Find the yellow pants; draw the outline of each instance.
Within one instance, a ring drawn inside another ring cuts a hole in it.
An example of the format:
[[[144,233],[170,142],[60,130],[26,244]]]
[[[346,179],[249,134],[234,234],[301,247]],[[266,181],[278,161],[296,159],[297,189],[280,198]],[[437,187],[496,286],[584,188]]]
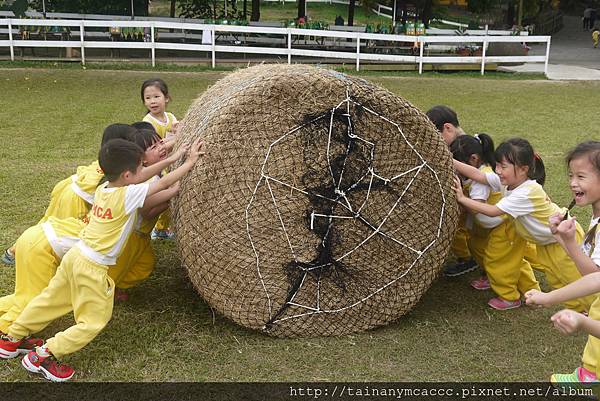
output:
[[[122,253],[117,260],[116,265],[109,267],[108,274],[114,280],[116,287],[124,289],[131,288],[148,278],[154,269],[155,263],[155,257],[151,245],[150,236],[134,232],[131,235]]]
[[[513,221],[506,221],[501,224],[490,231],[483,265],[487,274],[492,289],[497,295],[506,300],[513,301],[520,299],[525,292],[531,289],[539,289],[540,288],[530,265],[524,258],[525,249],[527,245],[527,241],[517,235]]]
[[[451,245],[451,250],[455,257],[462,260],[467,260],[471,258],[471,256],[468,245],[467,240],[469,235],[467,230],[464,226],[464,222],[462,217]]]
[[[168,209],[161,213],[155,226],[156,230],[167,230],[169,227],[171,222],[170,213],[170,209]]]
[[[532,269],[537,270],[543,270],[543,269],[537,259],[537,248],[535,244],[530,242],[527,242],[525,247],[524,258],[531,265]]]
[[[473,230],[469,230],[468,233],[467,240],[466,241],[469,253],[479,266],[483,268],[484,266],[484,258],[488,242],[489,234],[489,230],[484,229],[479,226],[475,226]]]
[[[549,284],[554,289],[558,289],[582,277],[573,261],[558,243],[544,245],[536,244],[537,256],[537,261],[540,265],[535,268],[544,273]],[[596,293],[588,296],[565,302],[564,307],[575,310],[580,312],[589,310],[596,297]],[[578,226],[577,235],[577,242],[581,243],[583,236],[583,231]]]
[[[73,247],[64,257],[54,277],[40,295],[33,299],[9,329],[7,334],[19,339],[42,330],[52,321],[68,313],[73,311],[76,324],[64,331],[58,333],[46,341],[47,347],[57,358],[78,351],[95,338],[111,319],[114,299],[114,283],[107,273],[107,267],[93,262],[82,255],[78,247]]]
[[[15,288],[13,294],[0,298],[0,309],[3,313],[0,317],[0,332],[7,333],[9,327],[25,308],[29,302],[44,290],[54,275],[60,262],[49,243],[41,225],[36,225],[26,230],[19,238],[16,243]]]
[[[50,216],[53,216],[61,219],[71,217],[82,219],[86,216],[92,206],[74,192],[71,188],[72,179],[69,177],[56,184],[51,194],[50,203],[44,215],[38,224],[45,222]]]
[[[600,339],[594,336],[589,335],[583,354],[582,359],[582,363],[585,368],[595,373],[599,367],[600,369],[600,364],[598,363],[600,359]],[[600,299],[597,297],[590,307],[589,312],[589,317],[595,320],[600,320]]]

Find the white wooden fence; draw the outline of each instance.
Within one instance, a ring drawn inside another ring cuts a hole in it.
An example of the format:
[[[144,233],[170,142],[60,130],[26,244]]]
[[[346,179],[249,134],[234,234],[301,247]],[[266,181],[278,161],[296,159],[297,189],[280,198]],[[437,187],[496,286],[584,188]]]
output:
[[[163,22],[151,21],[34,20],[26,19],[0,19],[0,32],[8,32],[8,40],[0,40],[0,47],[9,47],[11,60],[14,60],[15,48],[80,48],[82,65],[86,62],[85,49],[145,49],[150,52],[151,64],[155,66],[156,50],[195,51],[211,53],[213,69],[217,61],[217,53],[234,53],[287,56],[287,62],[291,64],[293,56],[312,57],[322,59],[355,60],[357,72],[362,61],[377,61],[418,64],[418,72],[422,73],[424,64],[480,64],[481,74],[484,74],[486,63],[516,63],[533,62],[544,63],[546,74],[550,48],[550,36],[414,36],[304,29]],[[525,39],[529,43],[546,43],[545,55],[521,56],[487,56],[486,51],[489,43],[522,43]],[[43,26],[70,27],[72,40],[32,40],[16,39],[20,26]],[[150,29],[150,42],[109,41],[108,32],[111,27],[133,27]],[[481,56],[463,56],[439,54],[431,55],[429,49],[442,44],[463,45],[468,44],[481,46]],[[190,32],[196,32],[196,37],[204,37],[209,40],[202,43],[174,43],[155,40],[156,29],[177,30],[185,36]],[[415,46],[418,54],[412,55],[370,53],[372,43],[389,43],[388,49],[405,46]],[[330,47],[335,50],[316,50],[309,47]],[[86,34],[86,29],[95,30],[95,36]],[[307,46],[307,38],[315,46]],[[106,40],[97,40],[99,34]]]

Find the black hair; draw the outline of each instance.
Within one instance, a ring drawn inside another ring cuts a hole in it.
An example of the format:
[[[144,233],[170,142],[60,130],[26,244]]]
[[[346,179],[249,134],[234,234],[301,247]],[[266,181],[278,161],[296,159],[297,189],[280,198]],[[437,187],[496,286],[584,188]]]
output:
[[[600,175],[600,141],[586,141],[579,144],[573,149],[569,151],[566,157],[566,162],[568,166],[572,160],[587,156],[590,162],[595,168]]]
[[[115,123],[108,126],[104,129],[101,146],[105,145],[109,140],[118,139],[131,140],[132,135],[136,132],[136,129],[130,125],[126,124],[119,123]]]
[[[454,159],[462,162],[468,164],[469,158],[474,154],[478,155],[483,162],[484,163],[493,167],[495,166],[496,160],[494,153],[494,144],[492,138],[488,135],[484,133],[480,133],[473,137],[468,135],[460,135],[454,140],[450,146],[450,151],[452,152]]]
[[[132,136],[132,142],[138,145],[141,149],[145,151],[154,144],[161,141],[160,137],[153,128],[151,129],[138,129],[136,133]]]
[[[110,182],[117,180],[122,173],[128,171],[135,172],[141,163],[144,151],[136,144],[130,141],[118,138],[109,141],[101,147],[98,158],[100,166],[104,172],[105,179]]]
[[[146,129],[155,130],[154,126],[149,122],[145,121],[139,121],[131,124],[133,127],[139,130],[140,129]]]
[[[539,155],[535,153],[531,145],[527,140],[520,138],[512,138],[500,144],[495,151],[495,157],[498,162],[505,160],[509,163],[516,166],[525,166],[529,167],[528,173],[528,177],[537,181],[540,185],[544,185],[546,176],[544,163]]]
[[[455,126],[455,127],[459,127],[459,123],[457,115],[455,111],[448,107],[443,105],[437,105],[429,109],[426,113],[427,116],[441,133],[443,131],[443,127],[445,123],[449,123]]]
[[[141,98],[143,103],[144,101],[144,92],[146,88],[154,86],[158,87],[158,89],[162,92],[165,97],[165,98],[170,99],[170,97],[167,84],[161,79],[159,78],[155,78],[144,81],[141,88]]]

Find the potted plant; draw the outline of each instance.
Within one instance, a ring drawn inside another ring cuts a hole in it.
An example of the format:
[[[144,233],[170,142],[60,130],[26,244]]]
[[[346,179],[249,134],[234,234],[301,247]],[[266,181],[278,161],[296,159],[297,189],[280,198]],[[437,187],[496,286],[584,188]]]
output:
[[[465,46],[460,46],[456,48],[456,54],[460,56],[469,56],[470,54],[471,53],[469,48]]]

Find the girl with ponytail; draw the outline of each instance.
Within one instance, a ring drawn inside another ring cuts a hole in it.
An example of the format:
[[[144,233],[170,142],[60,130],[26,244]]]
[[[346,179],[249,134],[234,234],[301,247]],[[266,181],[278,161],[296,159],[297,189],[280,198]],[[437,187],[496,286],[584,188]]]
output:
[[[459,173],[481,183],[487,184],[495,191],[503,191],[503,197],[494,205],[478,202],[464,196],[458,182],[455,186],[458,202],[473,213],[478,213],[491,217],[508,217],[513,218],[517,236],[536,245],[535,268],[543,272],[552,288],[561,288],[578,279],[586,272],[580,270],[562,247],[551,231],[550,218],[557,214],[565,215],[566,211],[550,201],[542,186],[545,180],[545,171],[543,161],[526,139],[514,138],[502,143],[495,151],[496,163],[495,174],[491,172],[484,173],[474,167],[455,161],[455,167]],[[595,297],[591,295],[564,302],[565,307],[581,312],[588,310]],[[575,231],[577,243],[582,243],[584,232],[577,223]],[[513,305],[520,306],[520,300],[514,300]]]
[[[491,288],[497,296],[489,300],[488,305],[499,310],[505,310],[515,308],[521,305],[520,297],[529,289],[540,289],[531,266],[524,258],[525,251],[527,244],[526,240],[517,235],[512,219],[507,215],[503,216],[489,217],[480,213],[470,213],[466,223],[469,230],[469,249],[486,274],[470,283],[472,287],[479,290],[486,290]],[[493,139],[488,135],[483,133],[473,136],[459,136],[450,147],[459,173],[477,171],[481,177],[492,173],[496,163]],[[462,187],[467,189],[469,200],[480,204],[495,205],[501,200],[502,196],[499,188],[493,188],[486,182],[478,182],[474,180],[470,180]]]

